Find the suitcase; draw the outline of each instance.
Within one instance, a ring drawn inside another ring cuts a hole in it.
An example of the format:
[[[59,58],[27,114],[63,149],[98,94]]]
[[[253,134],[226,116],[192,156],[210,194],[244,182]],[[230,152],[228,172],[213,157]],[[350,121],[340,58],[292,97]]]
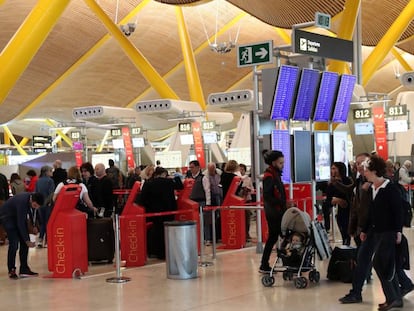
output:
[[[91,262],[108,261],[108,263],[112,263],[114,258],[115,242],[114,234],[114,230],[112,218],[89,218],[87,221],[87,232],[88,254],[88,261]]]
[[[328,265],[327,277],[329,280],[333,280],[340,281],[346,283],[352,283],[353,272],[356,266],[357,248],[342,246],[344,247],[337,247],[333,250],[331,258]]]

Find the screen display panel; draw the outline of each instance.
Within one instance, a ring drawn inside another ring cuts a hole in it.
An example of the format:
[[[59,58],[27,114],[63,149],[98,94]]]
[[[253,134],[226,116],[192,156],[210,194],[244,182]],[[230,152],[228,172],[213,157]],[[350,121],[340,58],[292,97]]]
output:
[[[294,101],[296,89],[300,71],[299,67],[283,65],[278,69],[278,75],[275,92],[273,100],[273,104],[271,114],[271,120],[287,120],[290,118],[292,106]]]
[[[339,76],[336,72],[328,72],[324,71],[322,75],[321,81],[315,106],[315,110],[313,116],[313,121],[322,122],[326,122],[330,121],[330,119],[335,98]]]
[[[356,75],[351,75],[343,74],[340,79],[338,91],[334,109],[332,117],[332,122],[341,123],[346,123],[348,116],[349,111],[355,85],[356,81]]]
[[[271,146],[272,150],[278,150],[282,152],[284,156],[284,165],[282,177],[282,181],[285,183],[289,183],[291,180],[291,160],[290,135],[288,130],[273,130],[271,134]]]
[[[315,173],[315,180],[319,181],[330,180],[330,168],[331,162],[330,149],[330,133],[327,131],[314,131],[314,151],[315,159],[314,157]]]
[[[292,119],[299,121],[307,121],[310,119],[311,113],[313,109],[316,97],[319,83],[320,79],[320,72],[312,69],[304,68],[302,71],[299,84],[294,111]]]

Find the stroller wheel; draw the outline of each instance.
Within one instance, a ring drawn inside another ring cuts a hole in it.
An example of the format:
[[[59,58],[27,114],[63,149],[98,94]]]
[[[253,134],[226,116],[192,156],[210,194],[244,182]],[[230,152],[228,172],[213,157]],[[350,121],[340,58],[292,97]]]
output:
[[[264,275],[262,278],[262,284],[266,287],[271,287],[275,282],[275,278],[272,276],[268,275]]]
[[[310,271],[309,275],[309,279],[310,281],[315,283],[319,283],[320,279],[320,273],[318,271],[314,270],[313,270],[311,271]]]
[[[304,277],[298,277],[294,279],[294,284],[297,289],[299,289],[306,288],[308,284],[308,282],[306,278]]]
[[[289,279],[289,276],[287,271],[283,271],[283,280],[286,281]]]

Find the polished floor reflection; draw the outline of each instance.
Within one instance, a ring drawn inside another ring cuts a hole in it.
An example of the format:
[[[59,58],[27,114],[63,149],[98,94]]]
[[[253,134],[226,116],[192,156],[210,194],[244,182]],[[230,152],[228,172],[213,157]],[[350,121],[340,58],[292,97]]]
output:
[[[220,251],[210,267],[199,267],[199,278],[184,280],[167,279],[165,262],[152,261],[144,267],[122,270],[122,275],[131,278],[130,282],[119,284],[108,283],[106,279],[116,275],[114,265],[107,264],[90,266],[89,272],[80,279],[55,279],[47,278],[47,249],[31,249],[29,262],[33,270],[40,273],[40,277],[15,280],[9,280],[7,275],[6,258],[7,246],[0,246],[0,257],[2,265],[0,276],[0,300],[1,310],[62,310],[66,311],[107,310],[174,311],[197,310],[201,311],[220,310],[262,310],[283,310],[287,311],[308,310],[349,310],[356,311],[377,310],[377,304],[385,302],[378,279],[375,275],[372,283],[365,286],[363,294],[363,304],[341,305],[337,299],[349,291],[350,285],[338,282],[333,282],[326,279],[327,261],[317,261],[317,267],[321,274],[320,284],[311,284],[305,289],[296,289],[291,281],[284,281],[281,274],[276,274],[276,281],[273,287],[264,287],[261,282],[261,275],[257,272],[261,255],[256,253],[255,245],[244,249],[232,251]],[[410,241],[411,259],[411,266],[414,267],[414,229],[404,229]],[[404,310],[414,310],[414,292],[404,297]],[[206,248],[205,260],[211,261],[211,246]],[[408,271],[409,275],[414,279],[414,272]]]

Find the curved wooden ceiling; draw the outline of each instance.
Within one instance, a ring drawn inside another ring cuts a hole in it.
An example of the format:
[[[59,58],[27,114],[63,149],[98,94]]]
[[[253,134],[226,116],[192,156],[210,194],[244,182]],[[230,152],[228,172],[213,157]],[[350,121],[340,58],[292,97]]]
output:
[[[247,1],[240,0],[192,1],[175,1],[119,0],[118,13],[115,0],[95,0],[109,17],[120,24],[136,23],[136,30],[127,38],[148,61],[181,99],[190,101],[190,97],[177,26],[176,5],[191,4],[182,7],[198,70],[204,98],[210,93],[236,89],[252,88],[251,68],[237,69],[235,52],[221,54],[211,51],[207,42],[207,37],[220,43],[235,39],[239,30],[238,43],[244,43],[273,40],[275,46],[287,44],[275,27],[283,28],[282,32],[289,37],[291,25],[313,20],[316,11],[325,12],[335,16],[331,31],[337,32],[341,22],[341,13],[346,1],[317,0],[311,1],[276,0],[272,1],[265,0]],[[1,104],[0,124],[7,124],[14,134],[30,137],[34,134],[46,134],[45,124],[35,125],[20,120],[27,118],[50,118],[60,122],[73,122],[72,109],[80,106],[103,105],[122,107],[131,107],[139,100],[154,99],[160,97],[150,85],[142,72],[132,63],[118,43],[108,32],[103,24],[82,0],[72,0],[29,65]],[[363,61],[372,49],[381,39],[409,1],[391,0],[361,0],[362,20]],[[6,49],[8,44],[23,23],[26,17],[39,1],[35,0],[7,0],[0,7],[0,19],[5,27],[0,27],[0,50]],[[404,72],[403,67],[390,52],[382,65],[366,86],[367,91],[387,93],[404,90],[395,76],[397,72]],[[411,22],[395,46],[410,67],[414,67],[413,21]],[[217,25],[219,34],[214,36]]]

